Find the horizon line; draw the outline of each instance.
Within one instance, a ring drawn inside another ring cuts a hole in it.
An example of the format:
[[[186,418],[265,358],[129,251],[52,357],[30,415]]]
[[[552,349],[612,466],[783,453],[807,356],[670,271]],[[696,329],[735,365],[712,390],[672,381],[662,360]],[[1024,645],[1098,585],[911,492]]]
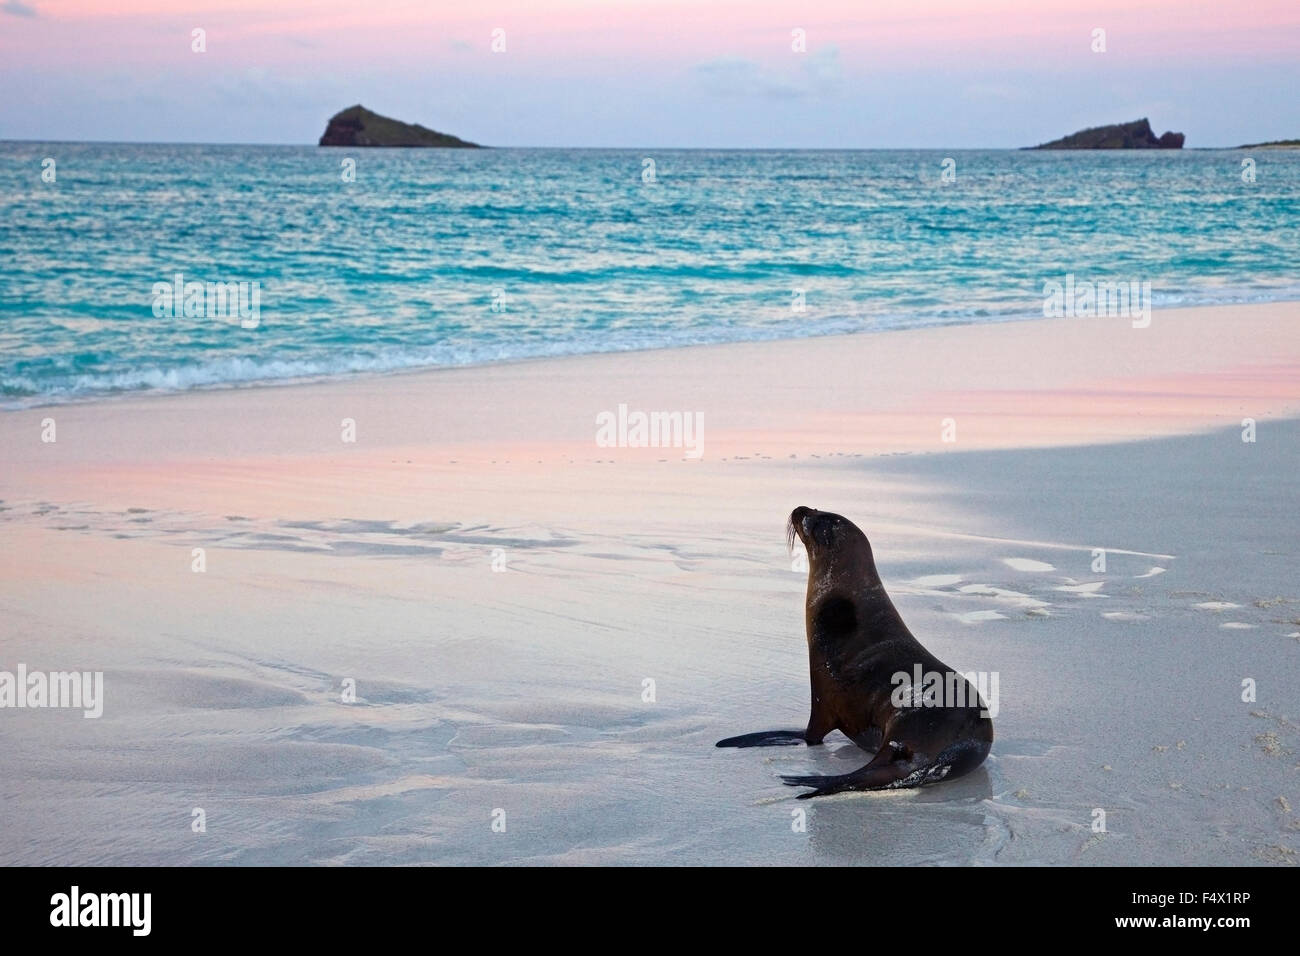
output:
[[[498,146],[479,144],[469,147],[426,146],[414,147],[384,146],[323,146],[318,143],[304,142],[175,141],[129,140],[0,138],[0,144],[119,145],[176,146],[311,147],[320,149],[365,151],[380,150],[399,150],[413,152],[432,150],[449,150],[461,152],[520,149],[537,150],[644,150],[769,152],[960,151],[1035,151],[1063,153],[1177,153],[1192,150],[1234,150],[1264,146],[1276,142],[1293,142],[1298,136],[1230,146],[1185,146],[1174,149],[1122,148],[1106,149],[1081,148],[1067,149],[1041,149],[1037,146],[730,146],[721,145],[707,146],[638,145],[616,146],[564,146],[520,145]]]

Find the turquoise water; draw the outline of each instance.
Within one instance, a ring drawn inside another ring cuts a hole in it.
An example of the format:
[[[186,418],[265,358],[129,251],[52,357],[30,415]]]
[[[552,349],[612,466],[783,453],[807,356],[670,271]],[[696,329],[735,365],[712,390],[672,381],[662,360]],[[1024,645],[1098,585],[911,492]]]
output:
[[[1211,151],[1090,153],[884,151],[344,150],[291,147],[0,143],[0,404],[12,407],[136,390],[180,389],[601,351],[1041,316],[1044,281],[1064,279],[1150,281],[1155,307],[1300,298],[1300,151]],[[154,287],[180,272],[186,280],[259,283],[260,309],[255,329],[227,316],[154,315]],[[1256,183],[1242,182],[1242,159],[1255,159]],[[56,182],[41,181],[44,158],[55,159]],[[356,181],[342,181],[342,161],[356,159]],[[955,159],[955,182],[941,180],[944,158]],[[655,162],[655,183],[642,179],[647,157]],[[804,312],[793,309],[795,289],[804,289]]]

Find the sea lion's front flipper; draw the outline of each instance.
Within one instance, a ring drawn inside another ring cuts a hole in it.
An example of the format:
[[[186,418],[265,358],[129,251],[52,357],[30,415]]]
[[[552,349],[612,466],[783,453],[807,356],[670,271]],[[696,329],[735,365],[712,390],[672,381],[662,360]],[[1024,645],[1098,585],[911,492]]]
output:
[[[796,730],[778,730],[754,733],[728,738],[717,742],[716,747],[735,747],[739,748],[769,746],[792,746],[805,743],[806,731]]]

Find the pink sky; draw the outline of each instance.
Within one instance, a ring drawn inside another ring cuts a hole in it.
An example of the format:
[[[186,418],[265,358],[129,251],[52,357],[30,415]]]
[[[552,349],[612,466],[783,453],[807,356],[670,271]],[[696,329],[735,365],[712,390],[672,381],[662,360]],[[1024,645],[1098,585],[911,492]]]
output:
[[[842,51],[861,50],[893,63],[919,56],[952,56],[974,64],[995,51],[1010,51],[1027,63],[1073,52],[1087,53],[1092,28],[1106,28],[1109,53],[1210,58],[1248,52],[1254,55],[1300,55],[1300,4],[1290,0],[1256,0],[1248,5],[1208,0],[931,0],[921,4],[891,4],[844,0],[804,3],[763,0],[496,0],[455,3],[424,0],[231,0],[180,6],[167,0],[21,0],[37,17],[4,17],[0,48],[13,64],[119,65],[127,54],[139,64],[165,61],[175,54],[168,39],[187,26],[177,49],[188,54],[188,27],[206,28],[210,50],[239,63],[274,55],[283,61],[312,60],[326,53],[336,62],[369,62],[378,57],[409,61],[438,55],[447,44],[467,44],[467,52],[488,52],[492,28],[507,30],[507,54],[512,61],[547,62],[566,56],[601,61],[671,62],[723,55],[772,57],[788,55],[790,32],[796,26],[808,31],[810,48],[833,43]]]
[[[1074,77],[1059,101],[1061,133],[1087,108],[1086,84],[1101,84],[1098,123],[1134,117],[1108,111],[1138,109],[1138,115],[1208,102],[1196,85],[1237,76],[1242,109],[1258,112],[1254,126],[1287,126],[1299,117],[1280,102],[1296,89],[1277,90],[1277,116],[1257,102],[1273,85],[1295,79],[1300,53],[1300,4],[1293,0],[1256,0],[1248,5],[1204,0],[940,0],[896,5],[864,0],[773,2],[769,0],[431,0],[220,0],[181,7],[172,0],[0,0],[0,79],[31,86],[26,102],[0,108],[0,137],[55,135],[77,135],[77,95],[118,111],[158,108],[175,130],[170,113],[190,108],[213,109],[236,88],[280,103],[289,140],[301,139],[328,102],[338,108],[360,100],[378,109],[405,107],[415,86],[422,88],[413,119],[432,125],[479,114],[483,129],[454,130],[503,142],[530,131],[521,117],[497,123],[488,118],[501,102],[550,104],[567,118],[574,98],[591,98],[585,113],[574,106],[572,118],[595,113],[601,125],[579,141],[618,128],[602,100],[618,95],[633,116],[642,97],[647,129],[671,128],[671,115],[652,99],[672,99],[685,117],[707,115],[710,97],[732,100],[713,126],[740,123],[734,114],[767,97],[802,99],[809,118],[844,119],[890,107],[883,97],[853,107],[857,87],[891,81],[933,98],[944,94],[1030,102],[1065,73]],[[924,145],[941,131],[918,128],[911,143],[858,143],[864,145]],[[800,57],[791,51],[791,30],[806,29],[808,52]],[[190,30],[207,30],[207,53],[191,53]],[[1106,29],[1107,51],[1099,56],[1090,49],[1093,28]],[[506,30],[506,53],[491,53],[491,31]],[[1150,117],[1157,127],[1188,122],[1176,115]],[[1150,89],[1150,107],[1129,91]],[[1168,82],[1150,88],[1150,73]],[[80,121],[91,138],[95,120]],[[763,118],[754,109],[754,136]]]

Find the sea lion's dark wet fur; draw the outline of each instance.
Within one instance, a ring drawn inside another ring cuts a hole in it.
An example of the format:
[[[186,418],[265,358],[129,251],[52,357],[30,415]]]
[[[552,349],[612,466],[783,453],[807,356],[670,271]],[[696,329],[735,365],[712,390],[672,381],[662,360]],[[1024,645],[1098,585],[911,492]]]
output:
[[[851,790],[874,790],[916,787],[959,776],[980,766],[992,746],[993,730],[982,700],[965,679],[958,677],[965,690],[964,705],[897,707],[894,702],[894,674],[912,675],[917,664],[924,673],[953,674],[913,637],[890,600],[876,570],[870,543],[858,527],[839,515],[802,507],[793,510],[786,528],[791,549],[796,535],[803,542],[809,558],[806,622],[811,684],[811,714],[805,731],[769,731],[720,740],[719,747],[819,744],[836,728],[875,757],[858,771],[838,776],[784,776],[788,785],[812,787],[802,798]]]

